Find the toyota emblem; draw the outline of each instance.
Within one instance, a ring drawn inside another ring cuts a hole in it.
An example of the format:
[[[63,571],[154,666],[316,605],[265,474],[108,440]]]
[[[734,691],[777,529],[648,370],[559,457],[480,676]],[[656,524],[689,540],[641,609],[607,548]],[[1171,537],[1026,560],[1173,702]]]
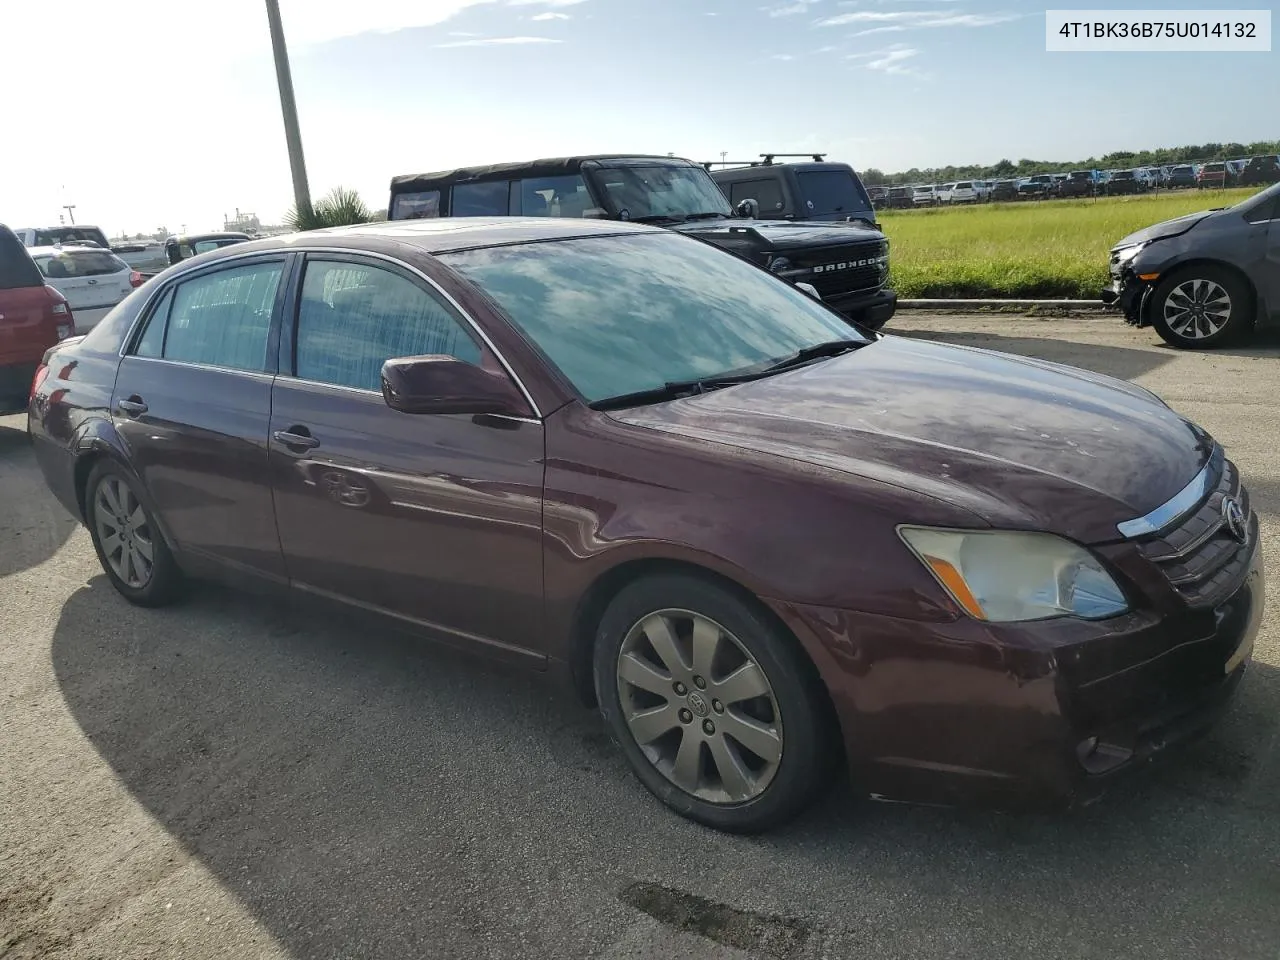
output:
[[[1243,507],[1237,498],[1229,496],[1222,501],[1222,510],[1223,522],[1229,534],[1240,543],[1246,543],[1248,536],[1248,523]]]

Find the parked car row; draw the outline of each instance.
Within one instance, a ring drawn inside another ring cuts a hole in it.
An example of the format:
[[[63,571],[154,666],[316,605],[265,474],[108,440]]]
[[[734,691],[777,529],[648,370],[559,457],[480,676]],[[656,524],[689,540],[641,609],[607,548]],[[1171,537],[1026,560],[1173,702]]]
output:
[[[874,185],[867,188],[876,209],[906,209],[914,207],[994,201],[1035,200],[1140,194],[1155,190],[1189,188],[1211,189],[1224,187],[1265,185],[1280,182],[1280,156],[1269,155],[1249,159],[1191,164],[1178,164],[1114,170],[1082,170],[1042,174],[1016,179],[978,180],[896,187]]]

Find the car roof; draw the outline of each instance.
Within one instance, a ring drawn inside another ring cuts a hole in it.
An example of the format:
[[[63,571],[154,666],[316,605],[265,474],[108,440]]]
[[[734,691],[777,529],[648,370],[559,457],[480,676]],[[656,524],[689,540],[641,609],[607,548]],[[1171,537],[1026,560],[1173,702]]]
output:
[[[434,218],[379,222],[344,227],[328,228],[254,240],[201,255],[202,259],[238,255],[248,252],[298,248],[338,246],[358,252],[361,248],[360,239],[394,241],[433,254],[486,247],[603,236],[669,233],[661,227],[599,219],[536,217],[478,217],[474,218]]]
[[[392,178],[391,187],[393,191],[411,187],[435,186],[502,177],[518,178],[569,175],[579,172],[582,163],[586,161],[633,159],[644,160],[659,160],[675,165],[701,166],[687,159],[638,153],[615,153],[539,159],[530,161],[513,162],[458,168],[428,173],[398,175]]]
[[[166,243],[171,241],[180,243],[210,239],[241,239],[246,240],[251,239],[247,233],[239,232],[212,231],[214,232],[171,235],[166,239]]]

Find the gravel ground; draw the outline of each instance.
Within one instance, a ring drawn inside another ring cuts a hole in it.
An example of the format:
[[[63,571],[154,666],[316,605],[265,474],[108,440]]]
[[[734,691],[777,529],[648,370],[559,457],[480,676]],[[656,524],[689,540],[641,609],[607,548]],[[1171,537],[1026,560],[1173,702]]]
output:
[[[718,835],[669,815],[632,780],[594,716],[536,678],[501,671],[399,636],[208,586],[180,607],[148,613],[117,598],[98,568],[88,536],[47,496],[16,416],[0,421],[0,952],[6,958],[192,957],[324,957],[875,958],[1276,958],[1280,933],[1280,621],[1272,598],[1251,670],[1229,715],[1212,736],[1077,815],[1023,817],[870,804],[837,785],[810,814],[781,832],[754,839]],[[1273,598],[1280,597],[1280,343],[1202,355],[1176,352],[1112,319],[1040,320],[911,314],[899,317],[897,331],[1073,363],[1139,381],[1209,428],[1239,461],[1262,519]]]

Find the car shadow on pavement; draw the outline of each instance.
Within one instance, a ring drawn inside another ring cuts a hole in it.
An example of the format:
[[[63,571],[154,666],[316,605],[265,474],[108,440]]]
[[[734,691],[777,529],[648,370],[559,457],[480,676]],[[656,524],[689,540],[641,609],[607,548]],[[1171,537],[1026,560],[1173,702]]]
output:
[[[10,495],[0,500],[0,528],[4,541],[0,549],[0,578],[28,569],[46,561],[61,548],[78,524],[55,499],[49,491],[38,468],[25,427],[17,428],[0,423],[0,474],[5,474]],[[19,424],[18,417],[8,423]]]
[[[1171,956],[1199,943],[1198,957],[1273,955],[1280,872],[1280,766],[1273,761],[1280,722],[1280,671],[1255,663],[1228,717],[1212,734],[1088,809],[1072,814],[1011,816],[863,803],[839,786],[796,823],[764,837],[731,837],[703,829],[669,813],[633,780],[594,714],[536,676],[494,668],[412,638],[212,587],[200,587],[184,605],[152,612],[129,607],[100,576],[68,598],[54,632],[52,658],[62,696],[84,735],[138,802],[227,888],[292,956],[595,956],[637,920],[636,905],[675,896],[675,906],[649,912],[689,920],[686,904],[724,903],[756,908],[759,924],[814,947],[841,937],[900,949],[867,955],[926,956],[929,943],[973,941],[977,956],[1017,956],[1029,937],[1059,930],[1084,956],[1127,955],[1134,942],[1149,956]]]
[[[940,332],[938,331],[893,330],[897,335],[963,346],[976,347],[1079,367],[1122,379],[1131,380],[1148,373],[1172,361],[1177,355],[1176,351],[1131,347],[1122,347],[1050,337],[1025,337],[973,331]]]

